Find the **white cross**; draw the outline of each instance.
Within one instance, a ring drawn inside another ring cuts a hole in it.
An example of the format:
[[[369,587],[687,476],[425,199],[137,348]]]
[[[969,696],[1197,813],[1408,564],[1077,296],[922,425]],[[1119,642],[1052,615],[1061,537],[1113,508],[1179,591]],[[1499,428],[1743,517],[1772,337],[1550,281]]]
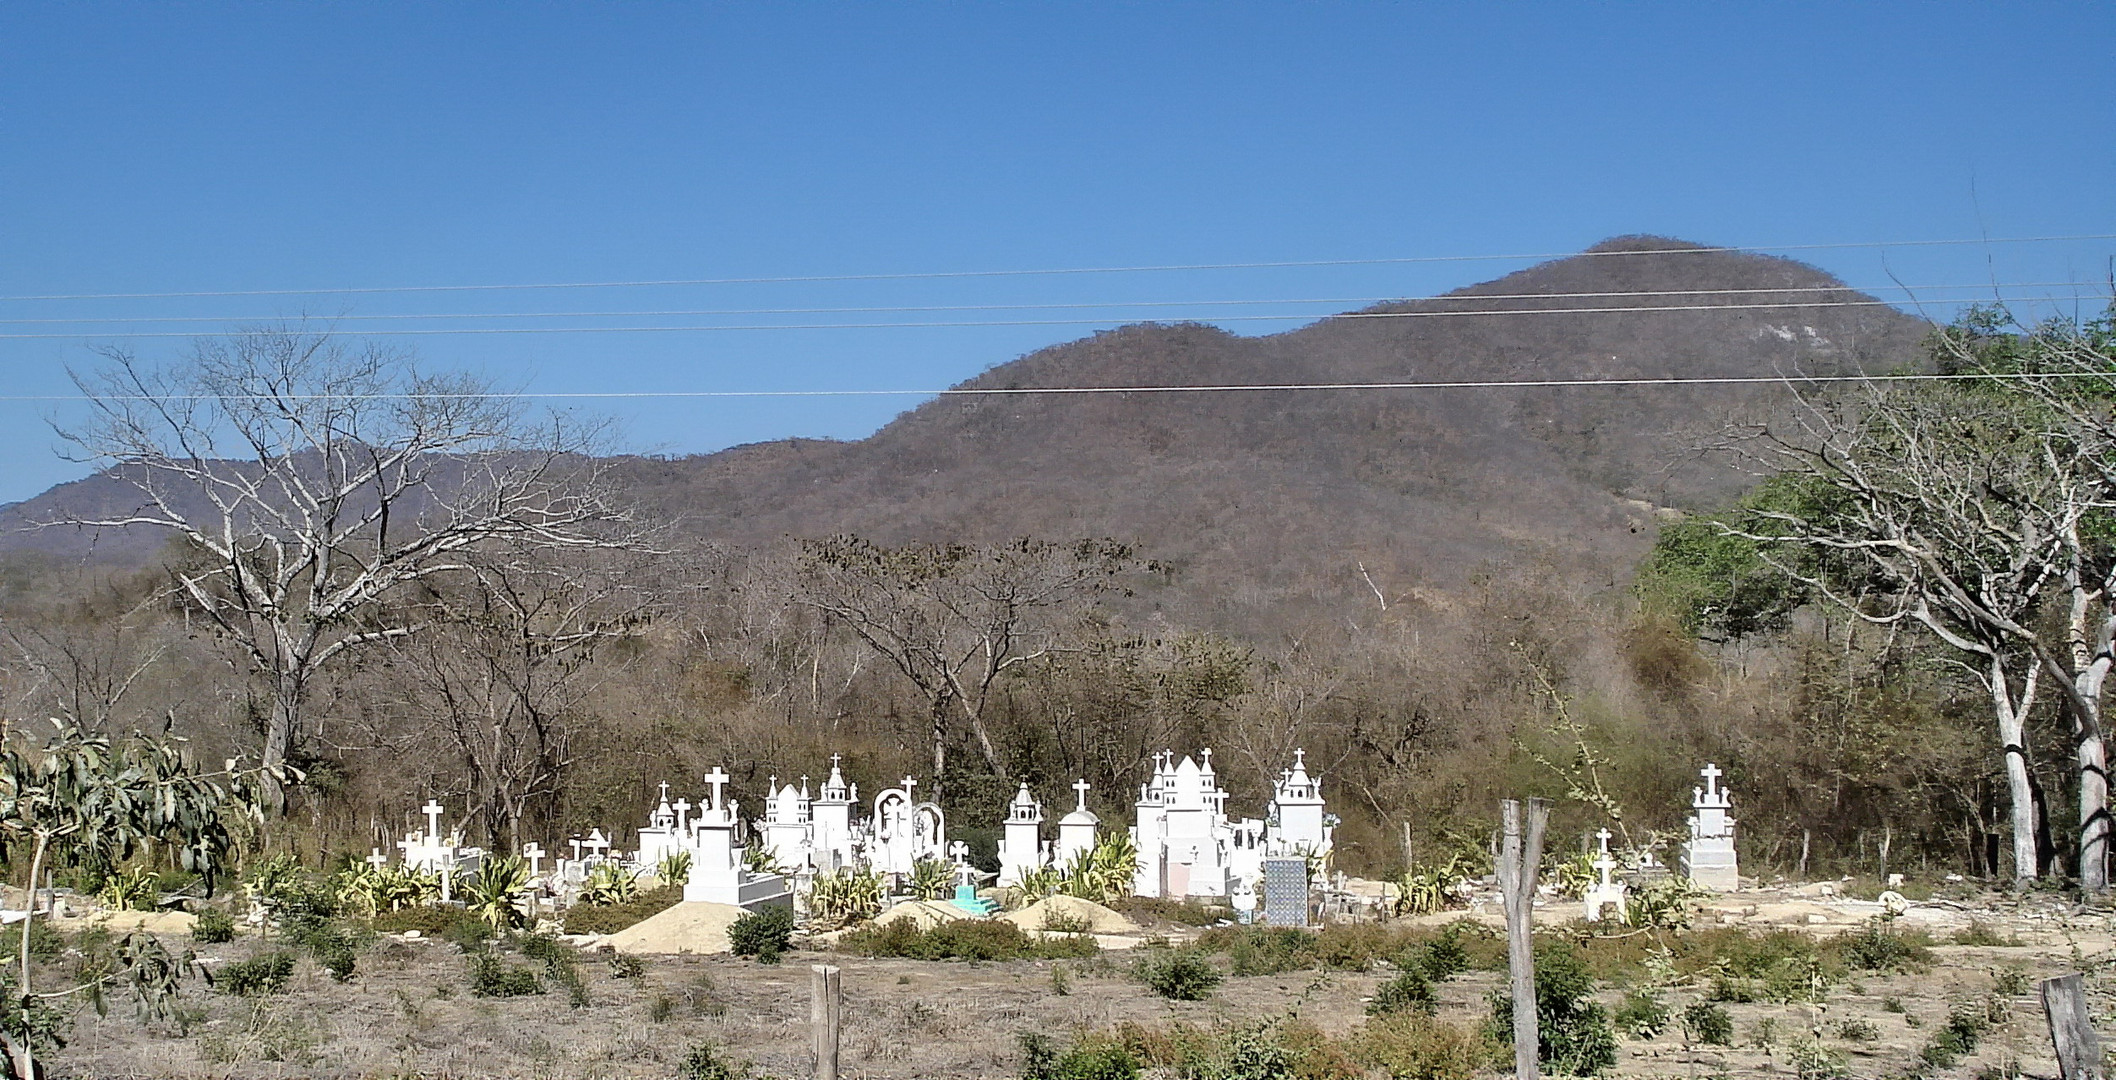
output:
[[[383,855],[378,848],[371,848],[371,855],[364,861],[378,871],[388,864],[388,858]]]
[[[908,775],[903,778],[903,789],[908,797],[912,795],[917,784],[915,779]]]
[[[1295,767],[1304,769],[1304,755],[1305,751],[1301,748],[1297,748],[1295,752],[1296,758],[1296,763]]]
[[[668,782],[659,782],[660,801],[663,805],[668,803],[667,796],[669,788]]]
[[[950,854],[957,866],[961,867],[965,864],[968,850],[966,842],[959,840],[952,842],[950,848]]]
[[[592,830],[585,846],[591,849],[592,854],[599,855],[610,847],[610,842],[603,836],[598,827]]]
[[[676,822],[676,827],[679,834],[685,830],[687,821],[687,814],[694,807],[685,799],[680,799],[673,805],[677,815]]]
[[[582,849],[585,844],[581,837],[576,836],[568,840],[573,851],[573,861],[580,862]]]
[[[540,866],[547,853],[541,848],[539,843],[533,841],[523,845],[522,854],[530,861],[532,877],[540,876]]]
[[[713,770],[704,778],[712,788],[711,809],[717,810],[722,808],[723,788],[732,779],[720,766],[716,765]]]
[[[1724,773],[1713,763],[1709,763],[1700,773],[1705,778],[1707,786],[1705,791],[1712,796],[1717,794],[1716,780]]]
[[[1072,786],[1077,794],[1077,809],[1085,812],[1085,795],[1091,786],[1081,777]]]
[[[435,800],[430,799],[428,804],[421,809],[428,819],[427,834],[428,844],[437,844],[439,839],[439,820],[444,812],[444,807]]]
[[[1211,762],[1212,750],[1208,746],[1200,751],[1204,771],[1210,771],[1211,767]]]
[[[1606,857],[1608,854],[1608,842],[1613,834],[1605,827],[1597,831],[1596,836],[1599,843],[1600,854]]]

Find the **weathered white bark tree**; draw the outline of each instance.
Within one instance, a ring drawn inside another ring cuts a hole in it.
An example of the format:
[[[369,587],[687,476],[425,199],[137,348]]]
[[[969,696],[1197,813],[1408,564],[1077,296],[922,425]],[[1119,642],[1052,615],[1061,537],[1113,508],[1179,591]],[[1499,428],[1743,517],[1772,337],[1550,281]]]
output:
[[[393,618],[382,601],[415,582],[464,571],[476,550],[502,541],[535,548],[624,545],[626,517],[594,452],[599,429],[556,415],[532,423],[520,403],[467,376],[422,374],[401,354],[296,328],[271,326],[201,342],[184,361],[155,365],[120,350],[104,351],[105,367],[74,377],[93,410],[86,424],[58,432],[91,461],[136,489],[141,502],[121,512],[68,514],[50,523],[93,527],[166,529],[189,549],[171,570],[180,596],[233,645],[267,693],[261,752],[268,778],[301,749],[306,730],[305,705],[320,673],[349,650],[412,634],[419,626]],[[274,781],[266,798],[275,811],[284,808],[285,793]]]

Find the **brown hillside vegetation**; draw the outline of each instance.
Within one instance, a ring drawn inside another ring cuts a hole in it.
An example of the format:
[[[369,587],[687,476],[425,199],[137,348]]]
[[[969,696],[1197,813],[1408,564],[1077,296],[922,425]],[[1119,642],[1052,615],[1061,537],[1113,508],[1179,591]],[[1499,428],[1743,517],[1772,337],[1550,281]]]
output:
[[[747,446],[704,457],[636,464],[640,496],[689,533],[740,545],[850,531],[885,541],[1103,535],[1125,538],[1178,568],[1176,586],[1155,596],[1176,617],[1238,630],[1283,629],[1370,593],[1361,565],[1390,598],[1459,591],[1473,571],[1495,564],[1535,565],[1567,582],[1604,587],[1623,577],[1651,541],[1654,506],[1696,506],[1736,491],[1741,480],[1688,458],[1686,434],[1732,410],[1768,403],[1777,391],[1749,386],[1156,393],[945,398],[921,406],[859,443],[800,440]],[[1917,363],[1924,324],[1886,307],[1334,318],[1280,335],[1248,339],[1198,325],[1137,325],[1040,351],[967,381],[966,388],[1210,385],[1762,376],[1889,368]],[[1357,315],[1868,300],[1818,270],[1780,259],[1712,251],[1656,237],[1630,237],[1434,300],[1379,305]],[[1647,297],[1582,296],[1600,293],[1671,293]]]

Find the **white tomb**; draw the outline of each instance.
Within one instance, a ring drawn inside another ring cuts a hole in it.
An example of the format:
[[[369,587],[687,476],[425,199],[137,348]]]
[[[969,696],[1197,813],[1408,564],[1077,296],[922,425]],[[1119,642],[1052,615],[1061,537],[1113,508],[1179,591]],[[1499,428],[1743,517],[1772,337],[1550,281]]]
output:
[[[658,866],[664,858],[683,849],[686,821],[684,812],[690,808],[687,800],[680,800],[673,806],[668,799],[669,785],[663,781],[659,786],[660,795],[658,806],[650,815],[648,826],[639,830],[637,862],[650,869]]]
[[[736,842],[737,806],[724,798],[724,787],[731,777],[717,765],[706,779],[712,790],[709,802],[699,807],[699,814],[689,830],[687,849],[692,854],[692,864],[684,891],[685,902],[711,902],[743,907],[791,903],[791,887],[781,875],[752,872],[745,867],[744,848]]]
[[[792,871],[811,870],[813,850],[811,810],[812,804],[806,776],[798,790],[790,783],[781,788],[772,777],[765,818],[759,828],[761,849],[768,855],[773,866]]]
[[[935,802],[918,802],[914,796],[917,780],[907,776],[900,787],[885,790],[874,799],[869,856],[870,869],[880,873],[908,877],[921,859],[941,860],[946,857],[945,814]]]
[[[1307,773],[1304,750],[1295,750],[1295,761],[1276,778],[1267,819],[1230,820],[1226,813],[1227,793],[1218,787],[1208,748],[1194,761],[1187,757],[1178,762],[1171,751],[1156,755],[1153,778],[1141,788],[1133,837],[1141,857],[1133,891],[1140,896],[1226,898],[1255,906],[1267,857],[1299,857],[1310,861],[1318,876],[1326,872],[1336,821],[1327,811],[1319,780]]]
[[[999,886],[1018,885],[1026,876],[1040,870],[1050,862],[1051,850],[1042,842],[1040,830],[1044,819],[1044,810],[1024,781],[1008,807],[999,848]]]
[[[453,900],[453,879],[460,874],[475,871],[485,855],[481,848],[463,845],[460,829],[451,830],[444,836],[439,822],[446,809],[436,800],[430,799],[421,811],[427,818],[425,830],[411,832],[397,844],[404,864],[407,868],[439,875],[443,900]]]
[[[811,835],[810,840],[816,870],[826,873],[853,866],[860,853],[861,838],[852,821],[852,810],[859,800],[856,783],[848,786],[840,770],[840,755],[832,754],[830,776],[810,804]]]
[[[1690,838],[1685,847],[1683,860],[1686,873],[1692,883],[1703,889],[1725,892],[1738,890],[1740,886],[1730,794],[1716,783],[1724,773],[1712,762],[1700,772],[1706,784],[1693,789],[1693,814],[1689,819]]]
[[[1617,921],[1628,921],[1628,910],[1625,884],[1612,879],[1612,872],[1618,865],[1608,850],[1608,842],[1612,834],[1607,828],[1600,828],[1596,834],[1600,851],[1591,864],[1598,873],[1599,880],[1587,889],[1584,898],[1584,916],[1587,921],[1600,921],[1605,910],[1613,907]]]
[[[1053,865],[1068,867],[1094,849],[1098,843],[1099,817],[1088,809],[1085,799],[1090,787],[1084,779],[1077,779],[1072,786],[1076,793],[1076,808],[1059,820],[1057,842],[1052,854]]]

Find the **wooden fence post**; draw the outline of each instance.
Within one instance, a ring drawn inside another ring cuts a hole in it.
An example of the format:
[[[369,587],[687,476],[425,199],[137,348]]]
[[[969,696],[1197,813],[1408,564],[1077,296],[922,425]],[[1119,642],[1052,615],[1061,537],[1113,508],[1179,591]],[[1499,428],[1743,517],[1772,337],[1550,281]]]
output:
[[[839,968],[831,965],[813,965],[811,1018],[813,1030],[815,1070],[815,1080],[837,1080],[838,1074],[841,986]]]
[[[2103,1074],[2100,1045],[2091,1024],[2091,1016],[2085,994],[2082,974],[2075,973],[2041,982],[2040,988],[2051,1037],[2063,1080],[2102,1080]]]
[[[1532,913],[1549,805],[1544,799],[1529,799],[1525,837],[1520,802],[1508,799],[1501,802],[1503,837],[1496,869],[1502,891],[1507,931],[1516,1073],[1519,1080],[1539,1080],[1539,1038],[1532,936]]]

